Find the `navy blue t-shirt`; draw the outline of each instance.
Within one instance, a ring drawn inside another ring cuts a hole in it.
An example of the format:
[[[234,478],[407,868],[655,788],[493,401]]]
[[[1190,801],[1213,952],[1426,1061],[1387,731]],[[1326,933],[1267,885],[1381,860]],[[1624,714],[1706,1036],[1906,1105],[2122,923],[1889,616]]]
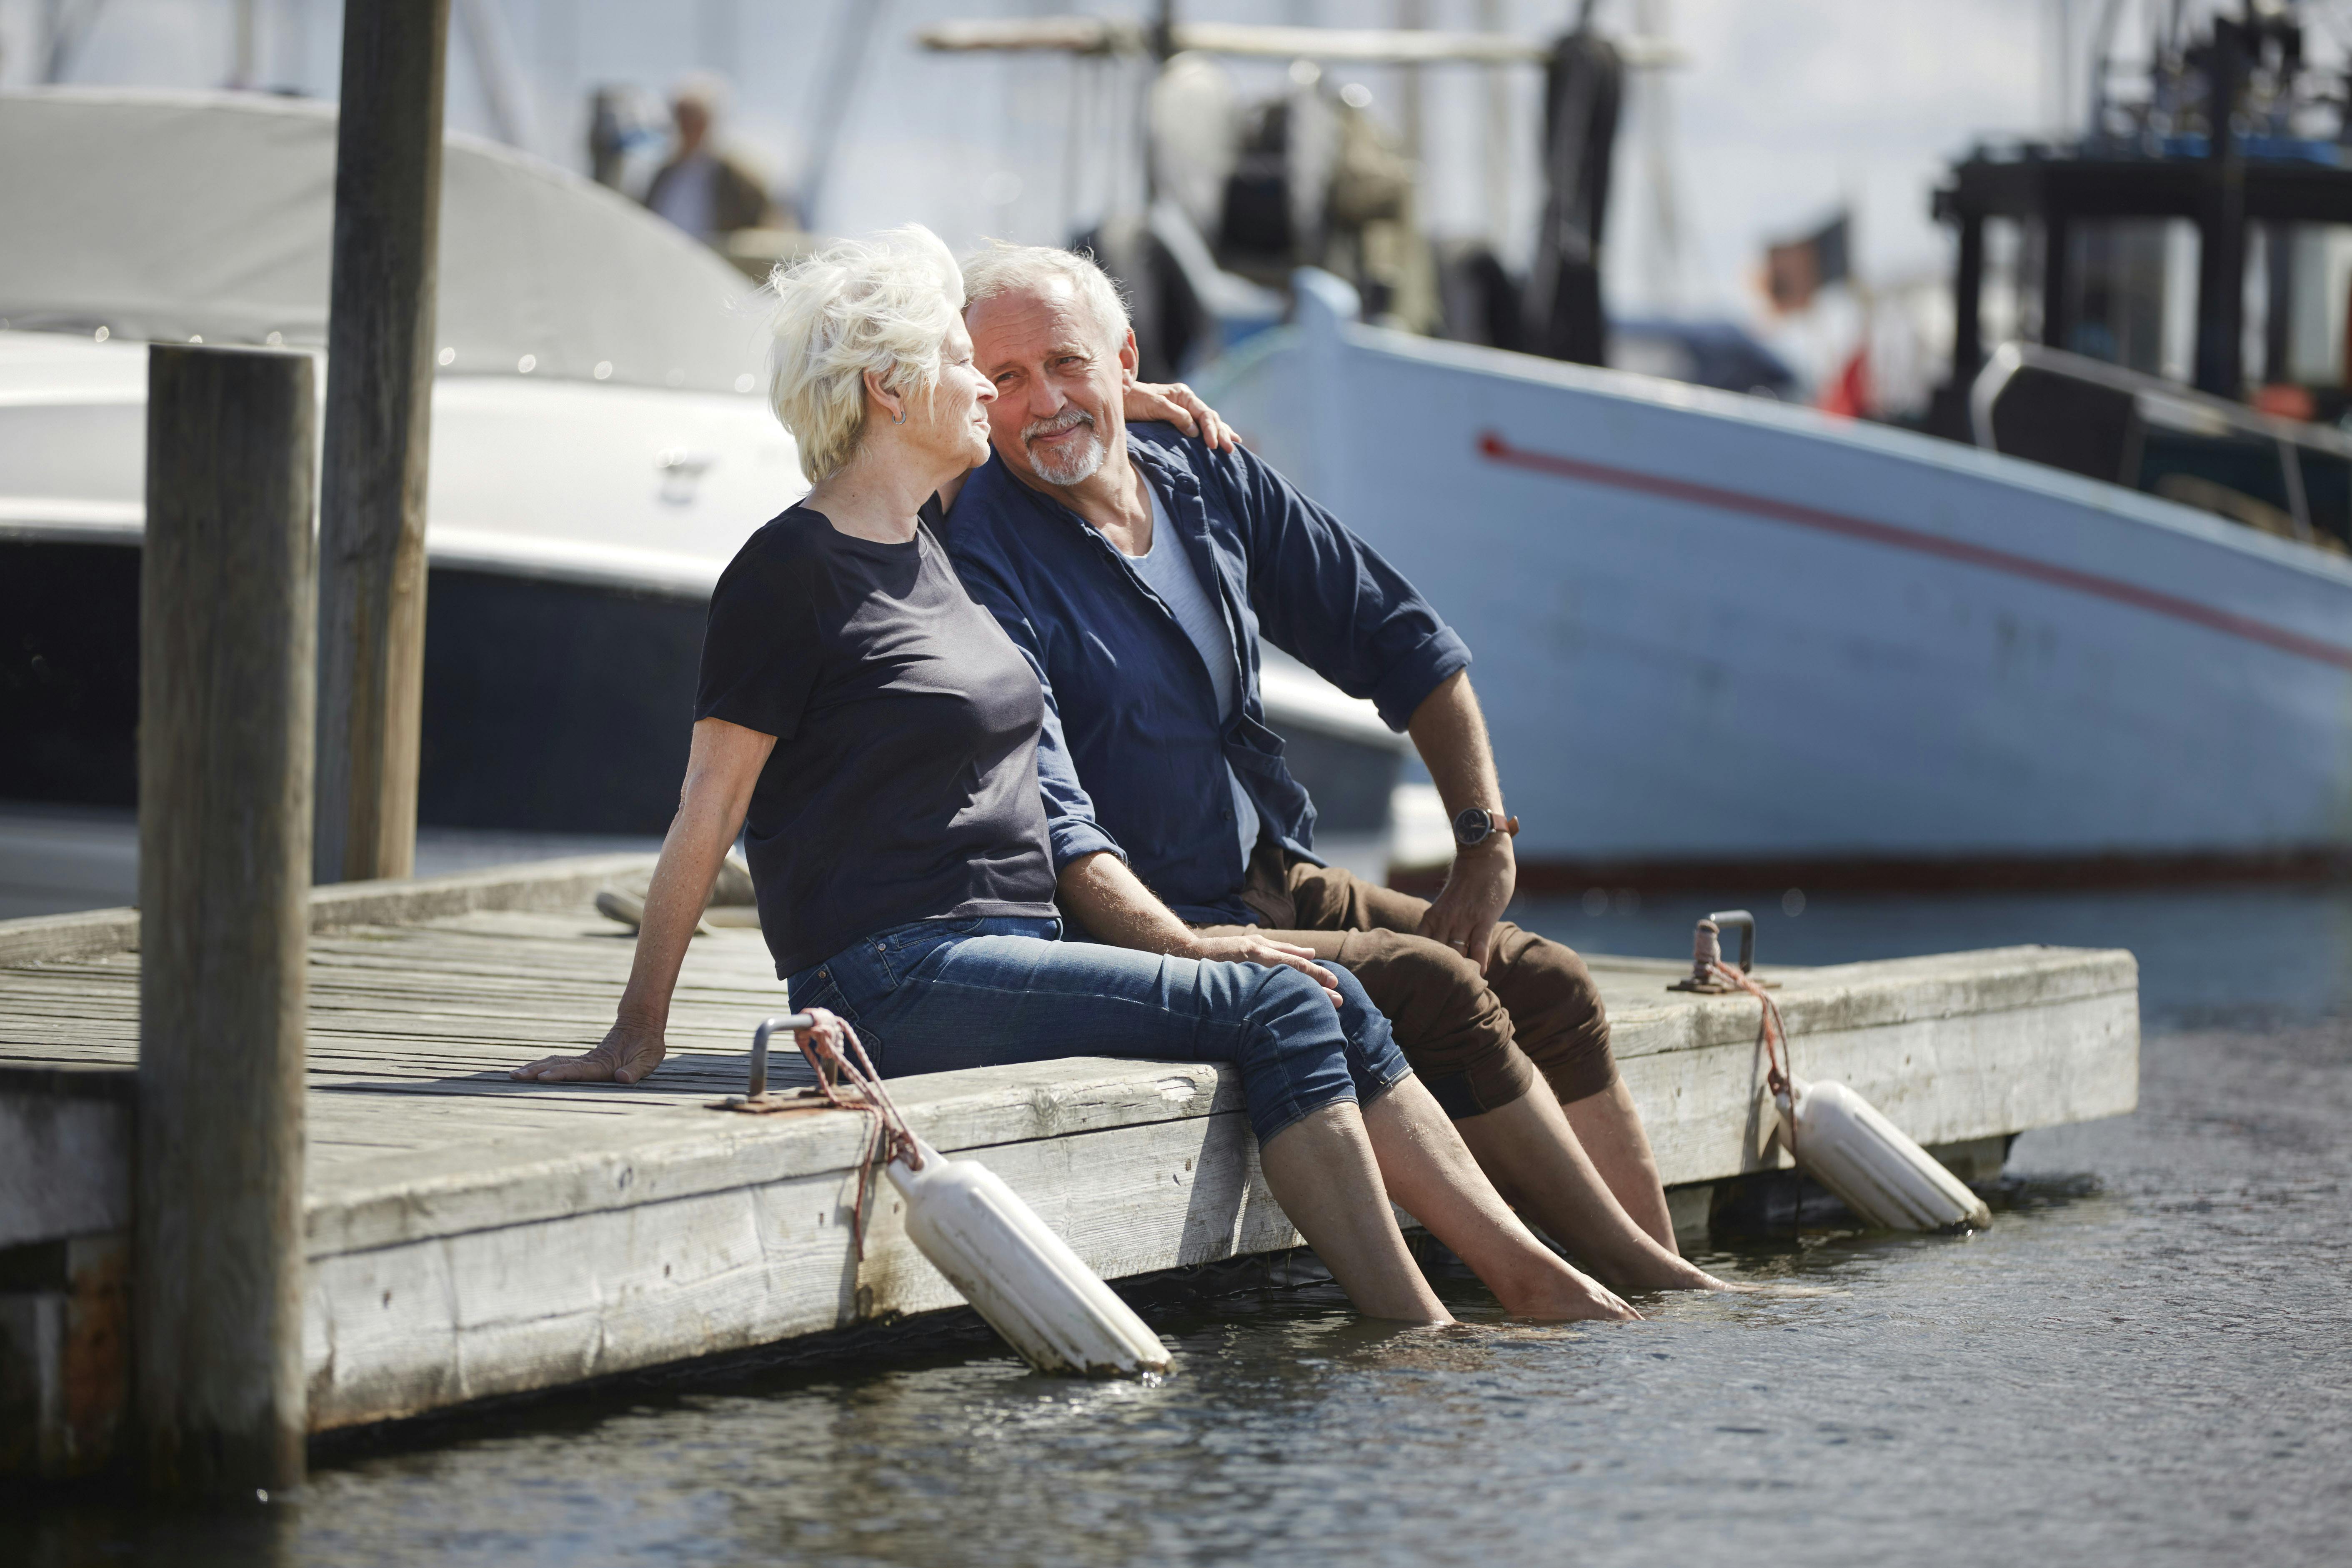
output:
[[[1053,916],[1055,885],[1035,760],[1044,706],[1037,678],[992,616],[970,599],[927,525],[903,544],[845,535],[803,504],[785,511],[749,540],[723,574],[711,599],[696,711],[778,738],[748,808],[747,852],[765,935],[782,977],[824,961],[875,931],[926,919]]]

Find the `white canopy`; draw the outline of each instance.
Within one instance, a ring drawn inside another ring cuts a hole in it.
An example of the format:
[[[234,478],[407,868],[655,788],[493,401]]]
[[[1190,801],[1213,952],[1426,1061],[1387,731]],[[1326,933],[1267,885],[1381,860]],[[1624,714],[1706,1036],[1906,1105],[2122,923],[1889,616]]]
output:
[[[0,92],[0,327],[94,331],[133,339],[261,343],[325,346],[337,126],[334,105],[246,94],[42,88]],[[614,192],[502,147],[455,133],[445,142],[436,337],[453,374],[521,374],[732,393],[751,390],[764,346],[763,318],[744,279],[698,243]]]

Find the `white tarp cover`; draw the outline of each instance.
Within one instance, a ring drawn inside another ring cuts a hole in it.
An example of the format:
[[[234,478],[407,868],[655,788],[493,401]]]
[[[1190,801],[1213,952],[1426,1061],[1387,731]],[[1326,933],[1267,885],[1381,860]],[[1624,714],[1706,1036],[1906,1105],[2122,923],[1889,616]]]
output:
[[[326,345],[337,122],[333,105],[243,94],[79,89],[0,90],[0,325],[93,331],[131,339],[262,343],[275,331],[289,346]],[[649,386],[743,392],[764,351],[764,317],[747,280],[698,243],[613,191],[496,144],[453,134],[445,142],[436,344],[456,355],[444,373],[515,374],[529,355],[531,374],[590,380],[604,363],[610,380]]]

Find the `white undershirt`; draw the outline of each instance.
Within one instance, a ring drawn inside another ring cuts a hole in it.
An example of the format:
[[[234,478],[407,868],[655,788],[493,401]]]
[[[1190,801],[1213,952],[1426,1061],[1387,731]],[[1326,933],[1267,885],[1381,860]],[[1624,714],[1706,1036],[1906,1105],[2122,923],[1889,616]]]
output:
[[[1206,591],[1154,488],[1146,480],[1143,485],[1153,509],[1150,549],[1142,556],[1129,558],[1136,572],[1167,605],[1204,663],[1213,684],[1221,724],[1231,721],[1236,708],[1236,657],[1220,603]],[[1227,761],[1225,766],[1233,796],[1242,867],[1245,869],[1262,830],[1258,811]]]

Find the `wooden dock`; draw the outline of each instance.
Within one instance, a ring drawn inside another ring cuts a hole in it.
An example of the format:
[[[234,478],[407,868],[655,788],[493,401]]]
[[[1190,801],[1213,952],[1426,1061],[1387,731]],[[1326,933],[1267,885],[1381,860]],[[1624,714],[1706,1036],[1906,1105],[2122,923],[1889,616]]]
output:
[[[645,1087],[517,1084],[512,1066],[601,1037],[628,971],[634,942],[588,907],[593,888],[645,857],[568,861],[415,882],[344,884],[313,893],[308,1049],[305,1357],[314,1431],[391,1418],[957,1303],[954,1294],[903,1237],[883,1184],[860,1266],[847,1226],[865,1118],[820,1109],[760,1118],[712,1108],[742,1088],[750,1030],[781,998],[758,932],[723,930],[695,942],[671,1016],[668,1061]],[[0,1469],[68,1474],[104,1457],[120,1419],[138,988],[137,916],[119,910],[0,923]],[[1845,1080],[1969,1174],[1990,1175],[2015,1132],[2131,1110],[2137,1089],[2137,963],[2126,952],[2013,948],[1884,963],[1774,970],[1801,1075]],[[895,1093],[914,1129],[943,1151],[977,1152],[1106,1277],[1118,1278],[1297,1245],[1296,1234],[1261,1184],[1236,1082],[1208,1067],[1082,1059],[899,1079]],[[1750,999],[1669,993],[1674,963],[1588,956],[1613,1019],[1615,1047],[1683,1216],[1702,1224],[1708,1184],[1773,1162]]]

